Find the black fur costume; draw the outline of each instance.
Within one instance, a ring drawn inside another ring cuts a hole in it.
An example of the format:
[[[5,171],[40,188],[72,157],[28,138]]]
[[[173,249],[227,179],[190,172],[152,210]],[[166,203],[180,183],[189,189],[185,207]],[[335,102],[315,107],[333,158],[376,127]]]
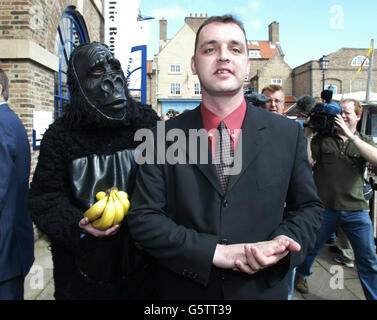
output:
[[[143,285],[148,282],[147,273],[148,266],[142,252],[135,247],[132,239],[130,238],[126,218],[122,223],[118,233],[114,236],[99,239],[89,235],[83,235],[78,223],[83,217],[84,208],[77,199],[72,188],[71,164],[76,159],[88,159],[93,156],[105,156],[135,148],[139,142],[134,142],[134,134],[136,130],[155,126],[159,118],[150,106],[144,105],[132,99],[126,87],[124,88],[127,98],[126,117],[122,120],[114,120],[104,116],[91,106],[83,96],[78,79],[73,69],[72,57],[85,46],[103,46],[99,44],[87,44],[79,47],[72,53],[68,69],[68,81],[71,100],[63,117],[55,121],[45,133],[42,141],[37,165],[32,181],[29,199],[29,208],[35,225],[48,236],[51,242],[51,248],[54,266],[55,299],[136,299],[150,298]],[[104,278],[93,279],[82,272],[82,266],[95,274],[105,270]],[[132,191],[128,185],[128,191],[132,203]]]

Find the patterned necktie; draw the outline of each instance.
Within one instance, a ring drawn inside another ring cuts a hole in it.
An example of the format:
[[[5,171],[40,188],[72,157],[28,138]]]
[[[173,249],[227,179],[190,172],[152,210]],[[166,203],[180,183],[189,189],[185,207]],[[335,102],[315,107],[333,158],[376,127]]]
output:
[[[231,139],[225,124],[223,121],[221,121],[218,128],[219,132],[219,135],[216,142],[215,155],[215,166],[221,183],[222,189],[225,192],[227,188],[229,179],[229,173],[231,168],[233,167],[234,155]]]

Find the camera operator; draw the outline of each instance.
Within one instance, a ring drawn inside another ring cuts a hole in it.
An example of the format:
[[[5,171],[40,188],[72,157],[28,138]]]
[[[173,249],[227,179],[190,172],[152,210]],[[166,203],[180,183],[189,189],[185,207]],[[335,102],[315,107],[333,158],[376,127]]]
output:
[[[377,299],[377,264],[372,223],[369,214],[369,205],[363,195],[363,176],[368,161],[373,165],[377,165],[377,150],[371,137],[356,131],[357,125],[361,118],[362,108],[358,100],[348,99],[341,102],[342,114],[335,115],[335,135],[318,133],[313,136],[314,130],[306,125],[305,134],[308,140],[308,149],[312,160],[314,177],[319,195],[326,209],[323,215],[322,226],[318,232],[316,244],[314,248],[301,265],[297,268],[295,288],[303,294],[309,291],[307,279],[312,273],[312,266],[319,251],[332,232],[335,232],[340,225],[350,241],[355,253],[355,260],[359,277],[366,299]]]

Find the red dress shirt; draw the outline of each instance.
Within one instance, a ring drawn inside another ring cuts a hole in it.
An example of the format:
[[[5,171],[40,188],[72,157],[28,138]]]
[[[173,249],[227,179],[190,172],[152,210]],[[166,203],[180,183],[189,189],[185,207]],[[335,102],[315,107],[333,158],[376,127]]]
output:
[[[233,148],[234,152],[237,145],[237,143],[241,130],[242,126],[246,112],[246,103],[244,99],[240,106],[236,109],[233,112],[223,119],[219,117],[206,108],[206,107],[202,102],[201,107],[201,111],[204,127],[206,129],[211,147],[213,157],[215,153],[215,142],[216,135],[211,134],[211,130],[218,129],[219,123],[222,121],[224,121],[230,135],[232,143]]]

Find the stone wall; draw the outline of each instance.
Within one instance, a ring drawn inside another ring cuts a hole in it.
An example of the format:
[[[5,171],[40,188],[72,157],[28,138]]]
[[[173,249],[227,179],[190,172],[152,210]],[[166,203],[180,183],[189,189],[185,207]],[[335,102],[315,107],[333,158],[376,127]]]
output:
[[[337,93],[348,93],[358,91],[365,91],[368,77],[368,67],[364,66],[362,70],[358,75],[356,80],[352,80],[358,69],[358,66],[352,66],[351,63],[354,58],[358,56],[366,56],[368,49],[343,48],[326,56],[329,60],[328,70],[325,71],[325,86],[333,85],[337,87]],[[293,70],[294,95],[298,97],[302,95],[311,95],[315,97],[319,97],[323,87],[323,73],[319,65],[318,61],[309,61]],[[377,92],[377,78],[373,76],[371,84],[371,92]],[[373,70],[373,75],[377,73],[377,65],[374,63]]]
[[[292,95],[292,82],[291,73],[292,71],[290,67],[284,62],[283,58],[276,54],[268,60],[260,74],[259,81],[259,91],[261,92],[263,88],[271,84],[271,79],[282,79],[282,86],[283,90],[286,95]]]

